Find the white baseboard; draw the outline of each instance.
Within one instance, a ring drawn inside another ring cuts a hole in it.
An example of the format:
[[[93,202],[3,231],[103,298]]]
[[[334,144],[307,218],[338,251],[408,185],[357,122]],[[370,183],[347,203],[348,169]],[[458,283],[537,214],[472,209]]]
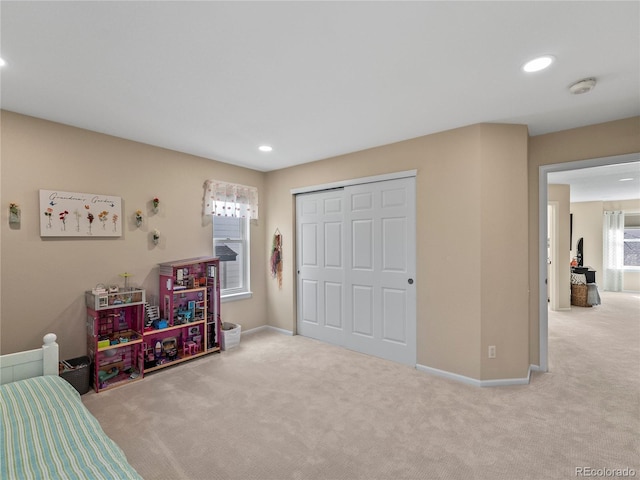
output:
[[[241,335],[249,335],[263,331],[267,330],[271,330],[282,334],[292,336],[294,332],[287,330],[267,325],[262,326],[256,327],[249,330],[241,331]]]
[[[448,378],[463,383],[478,387],[510,386],[511,385],[525,385],[530,384],[531,371],[542,371],[538,365],[530,365],[527,376],[522,378],[497,379],[487,380],[481,380],[419,364],[416,364],[416,369],[420,371],[428,373],[445,378]],[[282,334],[292,336],[292,331],[268,325],[263,325],[252,329],[241,332],[241,335],[249,335],[263,331],[270,330]]]
[[[285,335],[292,336],[294,335],[293,331],[288,330],[276,327],[271,326],[267,326],[268,329]]]
[[[478,387],[491,387],[500,386],[521,385],[525,385],[529,384],[532,371],[538,371],[539,367],[532,365],[529,366],[528,374],[527,377],[521,378],[498,379],[486,380],[480,380],[470,377],[418,364],[416,366],[417,370],[445,378],[451,379],[459,382]]]

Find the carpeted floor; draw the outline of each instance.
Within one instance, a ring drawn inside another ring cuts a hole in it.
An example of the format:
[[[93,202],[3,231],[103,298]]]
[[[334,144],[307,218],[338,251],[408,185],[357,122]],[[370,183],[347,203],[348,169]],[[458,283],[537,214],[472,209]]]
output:
[[[549,373],[533,375],[530,386],[479,388],[423,373],[411,368],[300,337],[265,331],[243,336],[239,347],[149,375],[141,382],[98,394],[84,394],[83,401],[99,420],[108,435],[123,448],[130,462],[145,479],[336,480],[454,479],[531,480],[580,478],[579,469],[632,469],[640,477],[640,295],[603,292],[601,306],[549,314]]]

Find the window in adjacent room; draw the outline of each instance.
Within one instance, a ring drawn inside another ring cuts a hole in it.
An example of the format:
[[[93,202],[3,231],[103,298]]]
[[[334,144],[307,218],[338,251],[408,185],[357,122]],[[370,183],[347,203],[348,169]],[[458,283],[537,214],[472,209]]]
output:
[[[624,265],[625,267],[640,268],[640,214],[625,214],[624,219]]]
[[[220,270],[221,296],[223,300],[246,298],[251,296],[249,272],[249,241],[249,220],[245,218],[218,216],[213,216],[214,255],[220,259]]]

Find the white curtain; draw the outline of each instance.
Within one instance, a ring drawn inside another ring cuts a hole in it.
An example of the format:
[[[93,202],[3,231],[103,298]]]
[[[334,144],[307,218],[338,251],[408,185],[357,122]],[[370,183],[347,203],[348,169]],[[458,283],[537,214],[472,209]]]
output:
[[[225,216],[254,219],[258,219],[258,191],[256,187],[247,186],[214,180],[207,180],[205,183],[204,206],[204,213],[210,215]]]
[[[624,213],[621,211],[604,211],[603,241],[603,254],[604,282],[603,289],[609,291],[622,291],[624,250]]]

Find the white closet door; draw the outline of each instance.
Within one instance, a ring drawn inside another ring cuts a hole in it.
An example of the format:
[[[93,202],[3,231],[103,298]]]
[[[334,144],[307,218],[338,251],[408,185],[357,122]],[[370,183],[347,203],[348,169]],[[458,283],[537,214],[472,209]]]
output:
[[[344,313],[343,301],[344,279],[344,232],[343,191],[339,189],[296,196],[297,226],[298,291],[298,313],[297,330],[299,334],[339,345],[343,345]]]
[[[345,271],[345,284],[348,289],[345,298],[347,325],[347,347],[365,353],[389,359],[400,363],[416,365],[415,260],[415,178],[408,178],[354,186],[345,189],[346,199],[345,219],[347,226],[345,239],[350,251],[348,267]]]
[[[299,267],[298,290],[298,333],[354,350],[410,365],[416,364],[415,231],[415,177],[351,186],[339,190],[299,195],[297,199],[298,263]]]

